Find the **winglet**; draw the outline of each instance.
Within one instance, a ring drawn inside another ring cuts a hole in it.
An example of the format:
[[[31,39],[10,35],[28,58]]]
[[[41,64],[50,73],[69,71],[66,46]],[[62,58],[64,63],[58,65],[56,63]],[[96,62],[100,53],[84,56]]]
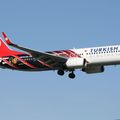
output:
[[[13,43],[11,41],[3,31],[2,34],[5,40],[8,45],[12,45]]]

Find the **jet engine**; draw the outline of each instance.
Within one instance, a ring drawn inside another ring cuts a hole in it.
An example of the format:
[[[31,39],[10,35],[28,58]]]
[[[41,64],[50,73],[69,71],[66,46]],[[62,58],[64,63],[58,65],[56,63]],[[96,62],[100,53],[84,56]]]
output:
[[[95,73],[99,73],[104,72],[104,66],[89,66],[87,67],[82,69],[82,71],[87,73],[90,74]]]

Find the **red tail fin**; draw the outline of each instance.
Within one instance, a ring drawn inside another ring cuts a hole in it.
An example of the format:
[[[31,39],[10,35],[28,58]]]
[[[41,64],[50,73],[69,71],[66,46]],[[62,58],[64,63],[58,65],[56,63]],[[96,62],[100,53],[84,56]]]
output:
[[[11,51],[11,50],[5,42],[0,38],[0,57],[3,56],[9,55]]]
[[[2,34],[3,36],[6,41],[6,44],[0,37],[0,57],[3,56],[16,55],[20,55],[25,53],[21,52],[15,51],[9,48],[8,45],[12,45],[13,43],[11,41],[3,31]]]
[[[3,36],[6,41],[6,43],[9,45],[13,43],[11,41],[4,32],[2,32]]]

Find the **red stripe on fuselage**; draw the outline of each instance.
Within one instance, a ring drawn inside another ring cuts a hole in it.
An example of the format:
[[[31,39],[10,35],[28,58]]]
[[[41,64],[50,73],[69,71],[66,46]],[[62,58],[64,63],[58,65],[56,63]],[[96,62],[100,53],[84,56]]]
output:
[[[41,64],[50,68],[53,68],[51,66],[40,60],[37,61],[41,63]]]
[[[18,67],[17,67],[7,60],[3,58],[1,59],[8,64],[10,66],[15,69],[18,69]]]
[[[17,56],[15,55],[11,55],[16,58],[22,62],[29,67],[34,69],[38,67],[36,67],[30,64],[24,60]]]
[[[73,57],[82,57],[80,55],[71,50],[67,50],[70,52],[75,56]]]
[[[72,57],[82,57],[80,55],[71,50],[63,50],[59,51],[54,51],[50,53],[55,54],[56,54],[60,56],[69,57],[67,58]]]
[[[71,57],[81,57],[81,56],[74,52],[75,51],[69,50],[64,50],[64,52],[65,52]]]

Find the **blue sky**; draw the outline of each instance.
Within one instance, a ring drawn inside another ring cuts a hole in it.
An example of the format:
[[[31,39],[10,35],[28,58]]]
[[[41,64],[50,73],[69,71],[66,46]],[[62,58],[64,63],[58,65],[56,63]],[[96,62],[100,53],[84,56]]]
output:
[[[109,120],[120,119],[120,93],[119,95],[120,87],[120,66],[106,67],[106,71],[102,74],[88,75],[80,71],[76,71],[76,78],[73,82],[67,77],[67,73],[64,77],[58,77],[55,71],[51,72],[40,72],[34,73],[13,71],[0,69],[0,119],[3,120],[49,120],[89,120]],[[0,2],[0,32],[5,31],[10,37],[14,42],[30,48],[43,51],[64,49],[86,47],[106,45],[120,44],[120,0],[102,0],[98,1],[94,0],[89,1],[87,0],[82,1],[80,0],[59,0],[61,1],[53,0],[33,0],[22,0],[18,1],[14,0],[9,1],[5,0]]]

